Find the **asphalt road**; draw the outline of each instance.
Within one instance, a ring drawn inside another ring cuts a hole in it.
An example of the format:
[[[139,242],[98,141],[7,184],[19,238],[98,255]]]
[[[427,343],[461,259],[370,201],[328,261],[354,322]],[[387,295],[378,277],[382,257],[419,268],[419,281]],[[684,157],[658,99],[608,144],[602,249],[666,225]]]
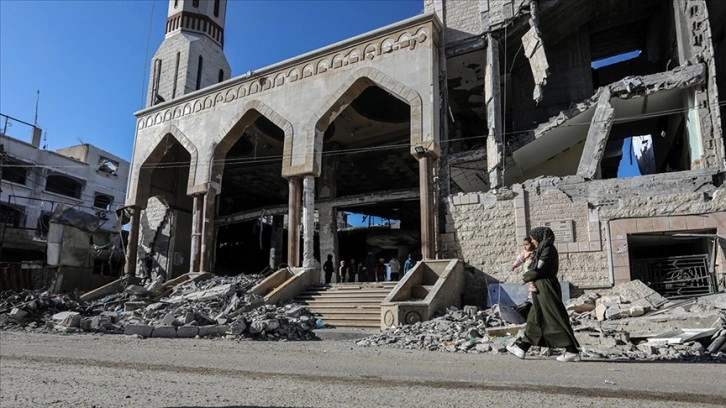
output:
[[[68,335],[13,332],[1,332],[0,337],[0,407],[233,407],[481,407],[495,404],[502,407],[585,407],[589,406],[636,407],[726,406],[726,364],[696,363],[622,363],[585,361],[577,363],[560,363],[551,358],[520,360],[508,355],[446,353],[358,347],[351,341],[278,342],[184,339],[145,339],[116,335]]]

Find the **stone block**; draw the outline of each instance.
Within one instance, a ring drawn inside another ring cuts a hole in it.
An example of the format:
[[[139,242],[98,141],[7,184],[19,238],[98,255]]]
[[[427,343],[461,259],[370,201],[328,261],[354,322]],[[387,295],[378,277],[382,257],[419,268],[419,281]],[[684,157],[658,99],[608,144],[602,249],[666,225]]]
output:
[[[21,322],[28,314],[28,312],[22,309],[18,308],[12,308],[12,309],[8,315],[9,318],[17,322]]]
[[[124,326],[124,335],[138,335],[144,337],[151,337],[154,327],[149,325],[137,324],[128,324]]]
[[[172,326],[166,325],[159,326],[155,326],[152,333],[152,337],[157,338],[177,338],[177,330],[176,326],[170,325]]]
[[[76,312],[65,311],[54,314],[51,319],[53,323],[56,327],[80,327],[80,323],[81,319],[80,313]]]
[[[200,331],[198,326],[178,326],[176,332],[176,337],[183,338],[192,338],[196,337],[199,333]]]
[[[227,325],[221,324],[217,326],[218,331],[218,335],[222,336],[227,335],[230,329],[229,325]]]
[[[203,326],[198,326],[198,334],[200,337],[211,336],[218,336],[220,333],[217,325],[207,325]]]
[[[161,319],[160,325],[165,326],[169,326],[173,325],[176,320],[175,316],[171,313],[167,313],[162,320]]]

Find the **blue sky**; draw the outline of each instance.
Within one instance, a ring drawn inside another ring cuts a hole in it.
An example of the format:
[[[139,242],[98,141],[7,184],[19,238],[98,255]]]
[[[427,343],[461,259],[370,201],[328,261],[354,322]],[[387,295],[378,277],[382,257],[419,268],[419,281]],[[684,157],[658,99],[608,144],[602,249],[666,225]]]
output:
[[[134,112],[143,107],[150,59],[163,39],[168,0],[120,0],[52,1],[0,0],[0,113],[32,123],[35,114],[36,92],[40,90],[38,125],[46,132],[49,150],[81,143],[90,143],[130,161],[134,134]],[[233,77],[418,14],[423,11],[423,0],[329,0],[319,1],[297,0],[228,0],[225,35],[225,50]],[[8,135],[29,141],[29,134],[23,126],[13,126],[8,129]]]

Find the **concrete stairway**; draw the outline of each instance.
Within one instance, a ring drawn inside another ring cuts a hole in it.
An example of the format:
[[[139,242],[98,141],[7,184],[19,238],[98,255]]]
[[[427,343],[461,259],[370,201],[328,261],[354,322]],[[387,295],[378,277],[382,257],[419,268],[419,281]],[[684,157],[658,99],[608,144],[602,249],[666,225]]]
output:
[[[381,302],[395,286],[398,282],[368,283],[347,283],[327,285],[314,285],[294,299],[297,303],[307,304],[311,312],[319,316],[325,323],[338,328],[372,329],[380,330]]]

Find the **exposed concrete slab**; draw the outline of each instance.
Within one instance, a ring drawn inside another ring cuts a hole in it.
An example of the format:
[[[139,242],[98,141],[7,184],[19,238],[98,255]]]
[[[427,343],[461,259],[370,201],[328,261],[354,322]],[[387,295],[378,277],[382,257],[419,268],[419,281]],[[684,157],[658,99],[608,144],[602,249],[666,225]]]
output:
[[[602,91],[599,97],[598,103],[587,134],[587,137],[577,172],[578,175],[588,179],[594,179],[607,144],[609,134],[613,124],[614,110],[610,103],[611,92],[607,88]]]

